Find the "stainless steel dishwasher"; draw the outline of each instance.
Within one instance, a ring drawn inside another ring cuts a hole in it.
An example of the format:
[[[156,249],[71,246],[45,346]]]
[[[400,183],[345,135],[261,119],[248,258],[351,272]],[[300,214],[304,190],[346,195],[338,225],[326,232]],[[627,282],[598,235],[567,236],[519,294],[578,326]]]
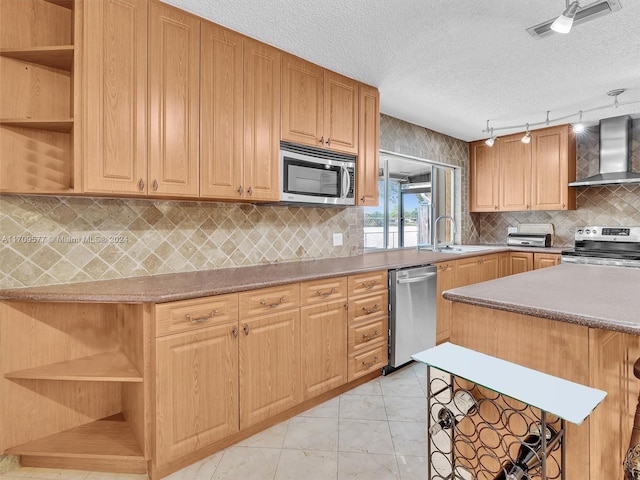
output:
[[[383,369],[383,374],[388,373],[410,361],[413,354],[435,346],[436,338],[437,270],[436,266],[427,265],[393,270],[389,271],[389,299],[390,303],[389,332],[389,365]]]

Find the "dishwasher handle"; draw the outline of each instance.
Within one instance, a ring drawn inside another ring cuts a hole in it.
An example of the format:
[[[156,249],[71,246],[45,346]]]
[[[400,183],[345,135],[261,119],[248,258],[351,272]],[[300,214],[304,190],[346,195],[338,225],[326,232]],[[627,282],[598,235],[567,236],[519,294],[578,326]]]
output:
[[[436,272],[425,275],[411,278],[398,278],[397,281],[398,284],[402,284],[415,283],[427,280],[428,279],[437,276],[437,272]]]

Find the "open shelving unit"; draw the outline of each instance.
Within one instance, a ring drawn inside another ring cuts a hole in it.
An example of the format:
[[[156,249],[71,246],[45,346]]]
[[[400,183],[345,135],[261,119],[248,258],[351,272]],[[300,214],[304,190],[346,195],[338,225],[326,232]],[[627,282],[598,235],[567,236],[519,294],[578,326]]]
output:
[[[144,376],[149,370],[149,320],[143,305],[3,302],[0,306],[0,375],[0,453],[21,455],[21,465],[137,473],[146,473],[150,454],[148,431],[150,427],[149,413],[150,381]]]
[[[75,19],[76,9],[74,0],[0,0],[0,81],[4,87],[0,105],[0,192],[23,193],[31,192],[60,194],[73,193],[76,175],[74,165],[75,139],[79,138],[78,129],[74,121],[76,78],[78,57],[74,43],[76,23]],[[28,22],[16,22],[17,18],[29,18]]]

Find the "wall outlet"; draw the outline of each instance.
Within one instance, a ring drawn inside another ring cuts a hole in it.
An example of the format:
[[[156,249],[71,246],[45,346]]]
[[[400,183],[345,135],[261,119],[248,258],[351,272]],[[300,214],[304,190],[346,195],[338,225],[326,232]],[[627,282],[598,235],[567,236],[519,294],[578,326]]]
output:
[[[342,246],[343,244],[343,237],[342,233],[333,233],[333,246]]]
[[[517,233],[518,230],[517,227],[508,227],[508,234],[515,233]]]

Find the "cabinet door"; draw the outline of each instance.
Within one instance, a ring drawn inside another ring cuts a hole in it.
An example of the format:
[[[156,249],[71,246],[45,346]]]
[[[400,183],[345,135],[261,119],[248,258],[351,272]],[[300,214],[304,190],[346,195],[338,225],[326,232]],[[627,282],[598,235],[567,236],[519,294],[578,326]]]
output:
[[[454,288],[460,287],[480,282],[480,265],[478,256],[456,260],[456,267],[454,271]]]
[[[359,129],[358,142],[359,140],[358,156],[356,166],[356,204],[362,206],[378,206],[379,202],[379,117],[379,93],[377,89],[360,84],[359,119],[358,125]]]
[[[199,147],[199,107],[200,23],[199,18],[153,1],[150,5],[149,26],[149,178],[149,193],[153,195],[196,197],[198,193]]]
[[[338,74],[325,70],[324,83],[324,132],[325,146],[330,149],[346,153],[358,154],[358,82]]]
[[[300,326],[299,309],[262,316],[246,320],[241,315],[240,326],[239,366],[240,376],[240,425],[243,429],[290,408],[300,402]]]
[[[500,252],[499,255],[499,277],[507,276],[511,274],[510,265],[510,252]]]
[[[86,3],[84,9],[85,53],[84,59],[86,76],[83,99],[85,106],[85,154],[83,158],[83,193],[117,193],[146,195],[147,188],[147,0],[105,0],[100,2],[91,1]]]
[[[568,182],[575,180],[575,136],[568,125],[561,126],[532,132],[532,209],[537,210],[567,210],[576,208],[575,189],[567,186]]]
[[[510,274],[516,274],[520,273],[527,272],[533,269],[533,253],[527,252],[511,252],[510,257]]]
[[[499,200],[499,211],[525,211],[531,209],[531,144],[521,143],[522,134],[514,134],[500,139],[493,148],[499,148]]]
[[[533,268],[536,269],[544,268],[553,266],[561,264],[561,258],[560,254],[538,253],[534,253],[534,261]]]
[[[345,300],[301,308],[300,313],[301,335],[301,355],[303,400],[309,399],[343,384],[347,382],[347,312]]]
[[[437,296],[436,313],[437,317],[436,326],[436,343],[441,343],[448,340],[450,335],[451,320],[452,310],[451,306],[452,302],[443,298],[442,293],[446,290],[454,288],[455,284],[455,262],[446,262],[437,264],[437,291]]]
[[[323,103],[324,69],[311,63],[291,55],[284,55],[282,69],[282,140],[318,147],[324,146],[323,129]]]
[[[244,38],[244,195],[248,200],[275,201],[279,199],[279,174],[280,102],[281,54],[278,50],[251,39]]]
[[[224,199],[242,199],[243,164],[243,37],[236,33],[208,22],[202,22],[201,58],[200,149],[200,196]]]
[[[493,147],[489,147],[482,141],[474,142],[470,143],[470,212],[489,212],[498,210],[499,198],[498,192],[499,184],[498,179],[499,143],[500,139],[497,139]]]
[[[224,324],[192,332],[171,335],[156,340],[156,464],[162,465],[239,431],[238,396],[238,322]]]
[[[497,279],[499,276],[499,254],[491,254],[489,255],[483,255],[479,260],[480,269],[479,282],[482,282]]]

